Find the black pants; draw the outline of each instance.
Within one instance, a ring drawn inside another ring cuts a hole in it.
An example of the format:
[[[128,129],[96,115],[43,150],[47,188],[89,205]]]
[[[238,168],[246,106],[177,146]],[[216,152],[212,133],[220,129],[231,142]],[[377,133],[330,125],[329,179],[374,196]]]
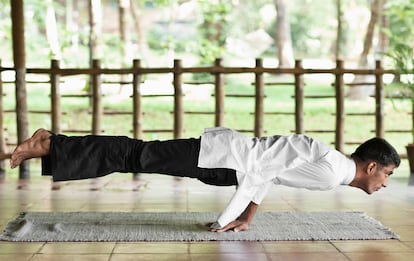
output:
[[[121,136],[97,136],[93,135],[85,136],[75,136],[53,135],[51,137],[50,154],[42,158],[42,175],[49,175],[53,176],[54,181],[74,180],[100,177],[115,172],[130,173],[156,173],[182,177],[196,178],[207,184],[223,186],[237,185],[236,171],[231,169],[218,168],[212,169],[201,168],[197,167],[200,148],[200,139],[182,139],[163,141],[144,141]]]

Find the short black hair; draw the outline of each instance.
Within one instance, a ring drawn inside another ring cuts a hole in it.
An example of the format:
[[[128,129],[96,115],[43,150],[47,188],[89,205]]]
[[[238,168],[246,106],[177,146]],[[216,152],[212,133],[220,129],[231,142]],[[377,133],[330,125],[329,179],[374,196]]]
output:
[[[384,139],[382,138],[377,137],[370,139],[358,146],[354,153],[351,154],[351,157],[357,157],[363,161],[367,161],[371,160],[376,162],[384,166],[387,166],[391,164],[395,165],[395,168],[399,166],[401,161],[398,153],[395,148]]]

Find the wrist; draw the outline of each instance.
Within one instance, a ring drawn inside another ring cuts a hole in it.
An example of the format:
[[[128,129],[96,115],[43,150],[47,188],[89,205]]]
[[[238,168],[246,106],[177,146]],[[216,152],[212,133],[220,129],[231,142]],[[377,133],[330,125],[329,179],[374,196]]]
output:
[[[258,206],[259,205],[253,202],[250,202],[250,203],[246,209],[237,219],[239,221],[245,222],[249,224],[250,224],[253,219],[254,216],[257,210]]]

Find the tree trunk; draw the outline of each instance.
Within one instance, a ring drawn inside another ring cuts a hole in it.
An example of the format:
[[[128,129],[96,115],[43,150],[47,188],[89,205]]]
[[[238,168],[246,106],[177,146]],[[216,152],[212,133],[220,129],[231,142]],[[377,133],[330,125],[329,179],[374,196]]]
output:
[[[342,53],[342,48],[344,45],[343,24],[343,20],[342,1],[340,0],[336,0],[337,16],[337,32],[334,51],[335,60],[337,60],[341,59]]]
[[[119,13],[119,32],[120,36],[121,54],[121,68],[124,68],[127,64],[128,59],[129,61],[128,52],[128,45],[127,28],[128,24],[127,22],[127,18],[126,14],[129,7],[129,0],[118,0],[119,8],[118,7]],[[124,74],[122,74],[120,78],[121,78],[121,87],[119,90],[121,93],[122,87],[124,82],[126,82],[128,77]]]
[[[384,31],[383,29],[388,29],[389,27],[389,22],[388,17],[384,12],[383,8],[381,8],[380,22],[379,39],[379,43],[378,50],[379,48],[379,53],[383,54],[387,52],[388,48],[388,45],[389,41],[388,36]],[[383,0],[382,7],[386,6],[386,4],[387,0]]]
[[[294,60],[292,44],[291,35],[290,23],[285,0],[274,0],[276,10],[277,14],[276,21],[276,33],[278,53],[279,67],[283,68],[284,67],[293,67]]]
[[[142,31],[143,30],[140,21],[139,11],[139,7],[136,5],[135,0],[130,0],[130,9],[134,24],[136,34],[137,34],[138,47],[139,49],[140,57],[147,65],[148,61],[149,53],[149,49],[146,36],[145,35]]]
[[[47,40],[48,41],[51,55],[51,59],[61,60],[61,55],[60,46],[58,38],[58,33],[56,19],[55,11],[53,7],[53,3],[52,0],[48,0],[48,3],[46,13],[45,26],[46,30]]]
[[[101,52],[101,43],[100,45],[102,30],[102,11],[101,0],[89,0],[89,21],[90,25],[89,46],[89,60],[90,68],[94,67],[93,66],[94,60],[100,59],[102,55]],[[91,76],[89,82],[88,91],[90,95],[92,92],[93,76]],[[92,99],[89,99],[89,104],[91,108],[93,105]]]
[[[363,69],[367,68],[369,64],[368,63],[368,57],[370,50],[371,52],[373,42],[375,27],[378,22],[380,13],[382,8],[382,0],[373,0],[371,4],[371,16],[368,25],[365,37],[363,48],[358,64],[358,68]],[[371,85],[356,85],[349,89],[348,97],[354,99],[363,99],[368,97],[374,94],[374,87]],[[360,83],[372,81],[368,76],[362,75],[358,75],[360,76],[355,77],[354,82],[356,83]]]
[[[381,4],[382,0],[374,0],[371,5],[371,14],[369,23],[367,29],[364,42],[363,50],[360,57],[358,65],[359,68],[366,68],[368,65],[368,55],[372,47],[374,35],[375,27],[378,22],[381,8]]]
[[[90,65],[92,65],[92,61],[95,59],[99,59],[102,55],[100,43],[101,39],[102,29],[102,11],[101,0],[89,0],[89,8],[90,30]]]
[[[128,42],[127,31],[127,20],[126,13],[129,7],[129,0],[119,0],[119,29],[121,44],[121,67],[125,66],[126,65],[127,57],[127,46]]]
[[[66,0],[65,12],[66,18],[66,30],[71,33],[71,38],[70,42],[73,53],[77,53],[79,48],[79,11],[78,0]]]

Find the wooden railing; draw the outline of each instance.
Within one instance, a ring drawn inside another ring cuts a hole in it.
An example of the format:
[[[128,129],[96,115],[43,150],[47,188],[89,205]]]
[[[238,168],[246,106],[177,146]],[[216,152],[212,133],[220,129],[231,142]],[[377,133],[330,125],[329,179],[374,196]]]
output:
[[[183,74],[205,73],[214,75],[214,97],[215,101],[214,120],[216,126],[222,126],[224,122],[224,106],[226,95],[224,89],[224,74],[254,74],[255,95],[254,127],[252,131],[256,137],[264,136],[264,101],[265,97],[264,90],[265,83],[263,74],[288,74],[293,75],[294,95],[295,107],[294,111],[295,133],[304,133],[304,99],[313,97],[304,97],[304,75],[311,74],[329,74],[335,77],[334,85],[335,93],[335,111],[335,127],[333,131],[335,135],[335,148],[342,152],[345,144],[344,134],[345,108],[344,74],[375,76],[375,81],[369,84],[375,85],[375,136],[384,137],[384,89],[383,74],[396,74],[394,70],[384,70],[380,61],[376,62],[375,69],[345,69],[343,61],[338,60],[334,69],[313,69],[303,68],[301,60],[295,61],[295,68],[275,68],[263,66],[263,59],[256,59],[255,67],[223,67],[221,59],[217,59],[213,66],[199,67],[182,67],[182,60],[175,60],[173,67],[153,68],[146,68],[141,66],[140,60],[134,60],[131,68],[114,69],[108,68],[101,68],[100,60],[94,60],[92,68],[81,69],[77,68],[61,68],[58,60],[52,60],[50,68],[27,68],[27,74],[40,74],[49,75],[51,92],[51,110],[37,113],[49,113],[51,118],[51,131],[58,133],[62,132],[62,117],[60,83],[61,77],[76,75],[91,75],[91,91],[90,95],[92,112],[92,122],[90,130],[69,130],[94,134],[102,134],[102,118],[104,113],[122,114],[126,112],[104,112],[102,102],[102,75],[132,75],[132,81],[127,84],[132,84],[132,121],[133,137],[140,138],[143,132],[159,132],[172,131],[174,139],[183,137],[184,125],[183,117],[185,113],[194,113],[205,114],[210,112],[184,112],[183,95]],[[173,110],[173,125],[171,130],[161,129],[143,130],[142,125],[143,115],[141,106],[143,96],[140,91],[141,80],[143,76],[151,74],[172,74],[174,91],[173,97],[174,101]],[[3,109],[0,101],[0,155],[5,155],[5,139],[3,129]],[[3,97],[1,71],[12,70],[14,69],[0,66],[0,95]]]

